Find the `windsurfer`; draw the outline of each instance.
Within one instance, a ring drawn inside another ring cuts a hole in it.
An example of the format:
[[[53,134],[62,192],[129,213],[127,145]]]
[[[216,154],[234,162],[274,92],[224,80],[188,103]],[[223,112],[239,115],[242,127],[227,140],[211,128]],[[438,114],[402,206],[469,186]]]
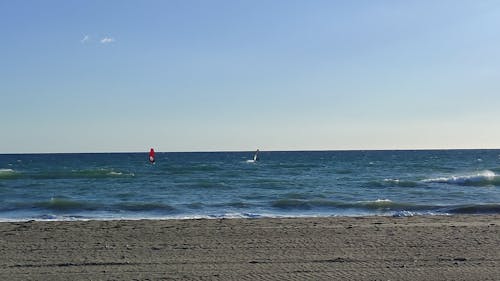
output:
[[[259,149],[257,149],[254,155],[254,159],[252,159],[256,162],[259,161],[259,155],[258,157],[259,152]]]
[[[153,148],[151,148],[150,151],[149,156],[149,160],[151,164],[154,164],[155,162],[155,152]]]

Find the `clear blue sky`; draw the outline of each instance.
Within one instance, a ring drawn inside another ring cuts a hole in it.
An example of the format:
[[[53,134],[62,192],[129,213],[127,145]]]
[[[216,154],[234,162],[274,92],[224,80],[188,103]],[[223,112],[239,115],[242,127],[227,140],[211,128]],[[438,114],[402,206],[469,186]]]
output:
[[[0,0],[0,153],[146,151],[152,146],[161,151],[270,150],[476,148],[500,148],[500,1],[287,1],[203,1],[72,1],[68,0],[28,1]]]

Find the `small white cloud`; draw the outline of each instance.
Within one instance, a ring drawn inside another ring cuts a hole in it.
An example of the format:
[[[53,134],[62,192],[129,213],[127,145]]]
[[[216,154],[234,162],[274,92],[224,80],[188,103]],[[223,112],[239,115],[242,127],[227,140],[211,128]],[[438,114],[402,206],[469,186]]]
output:
[[[84,39],[79,40],[82,42],[80,43],[85,43],[90,40],[90,39],[89,35],[86,35],[82,38]]]
[[[99,41],[103,44],[107,44],[115,42],[115,39],[114,38],[106,37],[100,40],[102,41]]]

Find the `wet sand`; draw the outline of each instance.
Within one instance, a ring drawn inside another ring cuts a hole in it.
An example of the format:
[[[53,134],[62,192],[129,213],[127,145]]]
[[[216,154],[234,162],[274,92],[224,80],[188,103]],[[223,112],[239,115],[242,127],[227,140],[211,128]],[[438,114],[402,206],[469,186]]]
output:
[[[354,218],[350,217],[273,219],[163,220],[47,222],[0,222],[0,280],[427,280],[500,280],[500,215],[408,217],[404,218],[378,217]]]

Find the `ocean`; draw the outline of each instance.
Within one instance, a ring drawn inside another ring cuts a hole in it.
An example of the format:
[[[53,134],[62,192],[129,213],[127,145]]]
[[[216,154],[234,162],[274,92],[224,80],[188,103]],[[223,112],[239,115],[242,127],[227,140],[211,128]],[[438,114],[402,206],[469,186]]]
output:
[[[55,220],[173,219],[353,216],[397,216],[475,214],[500,214],[500,150],[417,150],[411,151],[300,151],[293,152],[262,151],[258,162],[252,163],[253,152],[216,152],[156,153],[156,164],[149,164],[147,153],[51,154],[0,154],[0,221]]]

